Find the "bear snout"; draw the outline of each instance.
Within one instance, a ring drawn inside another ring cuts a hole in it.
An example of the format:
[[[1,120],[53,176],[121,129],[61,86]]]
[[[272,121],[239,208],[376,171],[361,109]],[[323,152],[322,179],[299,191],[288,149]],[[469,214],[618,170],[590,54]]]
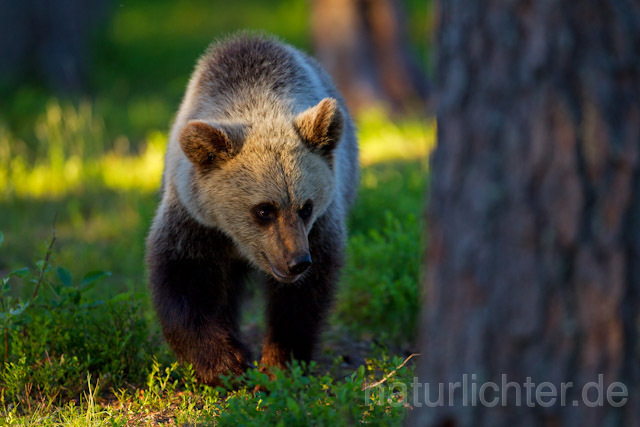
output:
[[[275,263],[263,252],[262,254],[265,260],[267,261],[274,276],[279,281],[285,283],[291,283],[297,281],[306,270],[311,266],[312,262],[311,256],[308,252],[295,256],[288,261],[286,257]]]
[[[300,275],[310,267],[312,263],[312,261],[309,253],[306,253],[303,255],[295,258],[288,262],[287,266],[290,274],[296,275]]]

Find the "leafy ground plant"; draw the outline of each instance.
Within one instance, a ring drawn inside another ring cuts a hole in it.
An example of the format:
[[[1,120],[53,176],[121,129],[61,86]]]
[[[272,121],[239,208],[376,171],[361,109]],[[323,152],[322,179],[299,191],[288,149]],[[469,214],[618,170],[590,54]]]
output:
[[[139,308],[136,295],[122,293],[105,301],[88,298],[87,291],[109,273],[93,271],[76,281],[66,268],[52,266],[51,256],[56,230],[43,258],[33,270],[26,268],[10,272],[2,278],[1,315],[4,344],[2,348],[3,368],[0,372],[0,398],[5,422],[10,425],[122,425],[167,423],[181,425],[327,425],[351,425],[356,423],[397,424],[404,415],[404,394],[388,393],[385,399],[379,399],[377,389],[370,391],[365,387],[383,376],[385,381],[391,376],[408,384],[412,368],[394,369],[402,360],[381,353],[348,375],[336,375],[337,370],[321,368],[314,363],[306,367],[295,363],[286,371],[275,370],[271,378],[256,367],[248,370],[240,380],[234,379],[233,386],[213,388],[198,383],[192,367],[156,361],[155,355],[162,354]],[[13,286],[29,286],[33,291],[27,299],[13,296]],[[335,358],[333,369],[341,363],[341,358]]]
[[[0,298],[3,343],[1,355],[4,365],[0,373],[0,399],[5,408],[23,411],[36,406],[71,399],[88,390],[87,375],[100,378],[104,386],[118,386],[128,382],[140,381],[143,377],[148,356],[153,350],[150,346],[147,324],[140,315],[135,295],[120,294],[106,301],[87,299],[87,292],[110,273],[98,271],[89,272],[76,282],[65,268],[52,266],[50,260],[55,238],[55,230],[43,260],[37,262],[35,271],[25,268],[13,271],[3,277]],[[12,284],[22,287],[31,287],[30,296],[25,299],[14,295]]]
[[[189,367],[179,366],[162,341],[146,293],[136,291],[144,288],[144,238],[156,206],[166,134],[160,131],[150,132],[146,142],[135,151],[95,150],[85,144],[56,151],[38,146],[33,158],[19,153],[19,136],[0,130],[0,224],[7,236],[0,253],[1,306],[0,327],[0,416],[10,425],[130,425],[166,423],[176,425],[261,425],[280,422],[293,425],[374,423],[398,424],[406,412],[402,386],[410,384],[411,364],[393,372],[411,349],[410,340],[417,313],[422,230],[419,218],[426,181],[426,154],[434,139],[435,126],[420,120],[392,123],[378,111],[359,119],[362,172],[358,199],[350,217],[348,254],[336,306],[316,365],[278,373],[272,381],[256,370],[250,370],[239,389],[214,389],[199,385]],[[72,114],[68,104],[60,109],[64,132],[75,137],[56,141],[88,141],[93,129],[100,129],[99,117],[80,107]],[[244,330],[258,355],[262,331],[260,289],[253,289]],[[42,135],[56,135],[59,127],[55,110],[64,103],[52,102],[36,127],[49,129]],[[50,218],[57,212],[56,233],[51,239]],[[37,250],[42,259],[23,269]],[[394,372],[383,384],[364,389],[389,374]],[[70,126],[77,117],[82,117],[83,126]],[[47,185],[55,185],[58,192],[48,192]],[[48,137],[42,140],[44,146],[55,140]],[[397,381],[400,389],[386,387]],[[41,250],[35,242],[46,240]],[[114,272],[110,276],[94,267]]]

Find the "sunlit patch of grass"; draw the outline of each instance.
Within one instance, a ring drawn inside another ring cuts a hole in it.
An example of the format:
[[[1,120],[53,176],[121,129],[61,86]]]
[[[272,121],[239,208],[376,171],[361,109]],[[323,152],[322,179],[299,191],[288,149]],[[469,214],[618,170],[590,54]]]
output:
[[[101,162],[102,178],[106,187],[116,190],[129,190],[136,189],[142,191],[153,191],[157,190],[161,179],[164,162],[164,153],[167,142],[167,138],[166,134],[156,131],[149,135],[144,151],[138,156],[122,156],[112,152],[105,156]]]
[[[12,197],[60,199],[69,194],[90,187],[101,187],[118,190],[154,191],[158,188],[163,168],[163,157],[167,136],[159,131],[151,132],[139,154],[119,153],[114,150],[105,151],[102,120],[94,116],[90,104],[82,103],[76,108],[70,105],[63,107],[55,100],[48,105],[45,113],[39,117],[34,126],[38,140],[38,146],[30,149],[22,140],[12,135],[6,128],[0,128],[0,200],[9,201]]]
[[[82,189],[91,183],[113,190],[134,190],[148,192],[157,190],[162,175],[164,151],[167,139],[166,134],[159,132],[152,132],[140,155],[122,155],[112,151],[96,159],[83,159],[76,155],[54,162],[38,161],[30,167],[24,157],[15,157],[9,162],[8,167],[0,168],[0,185],[2,185],[5,200],[14,195],[22,197],[59,199],[70,193]]]
[[[34,123],[39,145],[32,149],[27,148],[25,143],[15,137],[6,129],[0,129],[0,200],[9,201],[12,197],[43,198],[59,199],[70,193],[83,189],[88,185],[117,190],[154,192],[159,187],[163,166],[163,156],[167,141],[166,133],[154,131],[149,134],[139,154],[123,153],[116,150],[104,151],[105,144],[102,120],[94,115],[90,104],[82,103],[76,108],[69,105],[63,107],[55,100],[49,103],[45,113]],[[435,144],[435,123],[416,120],[396,124],[388,120],[382,111],[374,109],[361,115],[358,121],[358,127],[361,155],[361,162],[364,167],[382,162],[424,159]],[[364,172],[362,185],[376,187],[376,175]]]
[[[45,196],[55,198],[62,196],[72,189],[82,186],[82,179],[85,175],[83,162],[76,156],[72,156],[61,164],[57,165],[38,163],[30,168],[24,158],[19,157],[12,159],[7,170],[3,170],[2,174],[6,180],[3,184],[5,199],[7,199],[13,194],[38,198]]]
[[[47,105],[45,112],[39,116],[34,125],[36,145],[31,147],[19,138],[13,135],[4,127],[0,133],[0,199],[10,199],[12,195],[35,197],[61,197],[71,189],[81,187],[91,176],[94,169],[88,159],[94,158],[104,151],[104,126],[101,118],[94,115],[91,103],[83,102],[76,107],[70,104],[62,106],[57,100],[51,100]]]
[[[361,165],[366,166],[380,162],[425,159],[430,151],[435,147],[436,133],[435,120],[431,119],[427,120],[423,118],[411,120],[405,120],[398,124],[389,120],[382,109],[372,109],[359,115],[357,123],[360,147]]]

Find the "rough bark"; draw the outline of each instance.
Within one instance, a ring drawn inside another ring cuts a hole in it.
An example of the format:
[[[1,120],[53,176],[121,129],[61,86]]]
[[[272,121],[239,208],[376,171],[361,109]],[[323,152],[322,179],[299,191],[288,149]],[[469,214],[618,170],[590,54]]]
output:
[[[404,111],[425,107],[427,96],[427,78],[411,55],[406,34],[404,14],[397,0],[313,0],[311,20],[314,46],[316,55],[332,76],[351,109],[357,110],[380,103],[385,104],[395,111]]]
[[[640,4],[630,0],[589,1],[551,0],[525,1],[441,1],[441,22],[438,37],[438,146],[432,158],[432,176],[428,214],[429,231],[424,314],[420,332],[423,355],[418,368],[420,383],[460,382],[464,374],[476,374],[477,385],[489,380],[501,385],[501,375],[523,385],[529,376],[532,382],[573,383],[563,407],[559,398],[552,406],[515,406],[515,395],[508,394],[507,407],[464,406],[458,389],[454,406],[416,408],[410,415],[409,425],[512,426],[569,426],[640,425],[640,356],[638,346],[640,270]],[[602,374],[605,387],[618,380],[627,386],[630,398],[623,407],[586,407],[581,396],[584,385]]]

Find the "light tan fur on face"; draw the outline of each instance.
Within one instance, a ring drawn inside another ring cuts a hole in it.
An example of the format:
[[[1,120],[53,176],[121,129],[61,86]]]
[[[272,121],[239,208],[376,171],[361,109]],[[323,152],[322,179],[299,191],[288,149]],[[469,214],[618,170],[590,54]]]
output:
[[[326,214],[336,218],[336,225],[344,222],[345,212],[353,200],[357,181],[357,149],[353,127],[343,102],[327,76],[314,60],[289,46],[267,39],[241,37],[223,44],[216,44],[204,55],[194,73],[172,129],[167,150],[164,178],[164,200],[178,199],[194,219],[205,226],[218,228],[233,240],[241,256],[270,275],[272,263],[284,270],[286,257],[308,245],[306,239],[317,218]],[[252,216],[252,209],[260,203],[270,203],[276,206],[280,214],[278,227],[260,227]],[[313,214],[305,224],[297,214],[307,200],[313,200]]]
[[[233,239],[245,257],[267,273],[271,273],[271,264],[281,271],[285,271],[288,257],[308,248],[307,236],[316,218],[322,215],[333,198],[335,179],[327,159],[309,149],[297,135],[291,121],[285,121],[278,124],[274,123],[266,129],[261,127],[254,127],[249,132],[240,152],[232,158],[205,174],[196,173],[195,190],[198,209],[210,222],[215,223]],[[263,203],[270,203],[277,207],[279,215],[276,223],[271,226],[260,226],[253,217],[254,207]],[[306,225],[296,214],[309,199],[313,202],[313,213]]]

